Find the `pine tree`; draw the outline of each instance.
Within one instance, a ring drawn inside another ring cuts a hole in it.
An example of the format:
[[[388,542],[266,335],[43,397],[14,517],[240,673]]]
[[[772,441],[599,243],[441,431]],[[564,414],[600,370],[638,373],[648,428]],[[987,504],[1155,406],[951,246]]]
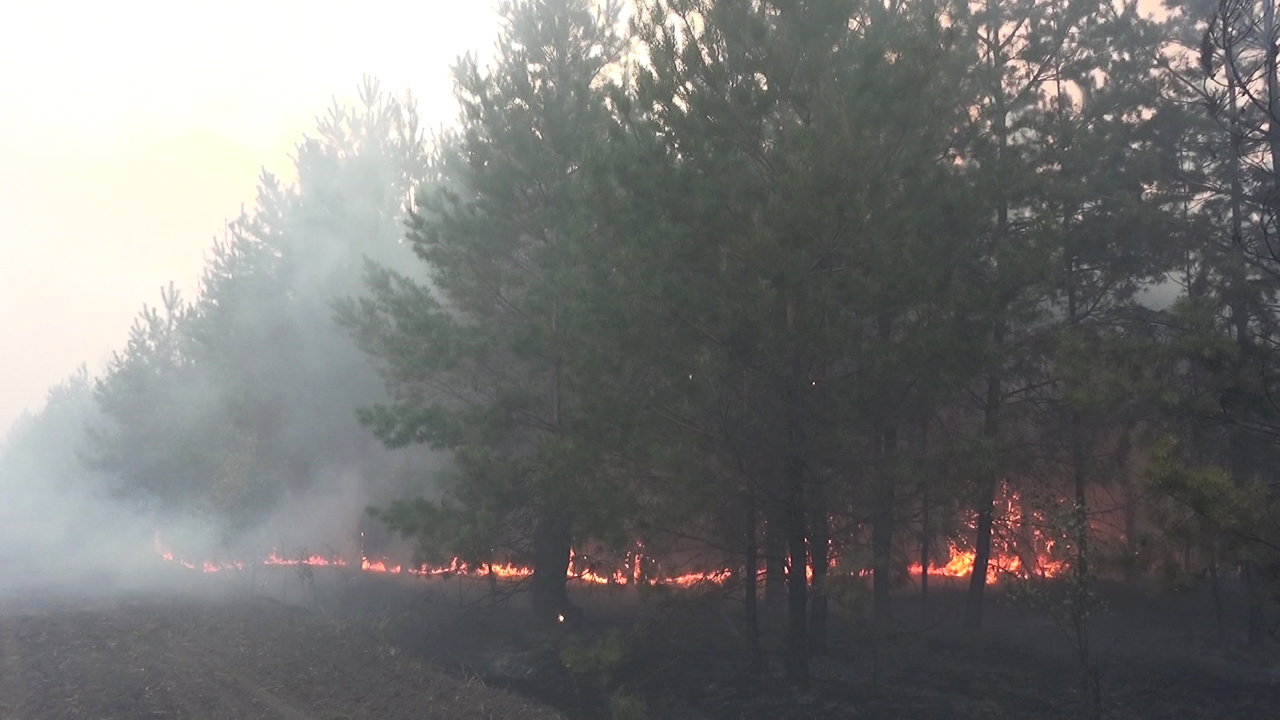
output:
[[[374,81],[365,81],[358,110],[335,106],[320,124],[318,135],[297,146],[297,183],[287,184],[264,172],[255,208],[229,223],[224,234],[215,240],[195,301],[186,303],[170,288],[161,310],[144,308],[124,351],[117,354],[97,385],[96,397],[105,416],[92,451],[96,466],[113,474],[124,488],[158,501],[171,512],[203,512],[235,531],[252,526],[293,491],[302,491],[328,479],[327,474],[392,474],[397,465],[413,465],[408,458],[379,453],[354,416],[356,407],[383,396],[371,364],[332,320],[332,299],[358,289],[363,255],[403,265],[412,257],[400,244],[402,216],[411,181],[422,172],[424,157],[413,107],[382,94]]]
[[[382,366],[394,403],[367,408],[361,418],[392,447],[421,442],[452,451],[454,460],[446,513],[423,501],[397,503],[380,515],[391,526],[427,542],[436,537],[471,561],[487,561],[504,549],[533,560],[532,602],[536,615],[549,620],[572,613],[565,587],[571,540],[586,517],[609,517],[598,508],[612,505],[597,450],[583,440],[594,412],[574,371],[576,337],[573,288],[580,258],[597,236],[582,206],[583,165],[602,141],[608,125],[602,85],[625,49],[614,4],[596,8],[584,0],[528,0],[504,5],[507,28],[499,40],[496,66],[485,73],[470,56],[455,67],[456,95],[462,109],[461,128],[442,136],[432,163],[433,181],[420,191],[408,238],[431,272],[428,285],[383,268],[371,269],[368,298],[342,308],[341,317]],[[440,532],[433,522],[448,516],[452,531]]]
[[[951,170],[949,146],[962,119],[946,72],[955,68],[928,17],[900,21],[878,4],[832,3],[653,3],[645,4],[636,29],[647,63],[637,68],[623,128],[635,146],[617,180],[623,208],[608,215],[623,220],[617,231],[629,264],[658,306],[643,308],[643,316],[671,319],[671,338],[649,346],[659,365],[676,368],[681,357],[709,389],[698,396],[688,391],[676,419],[684,425],[714,428],[711,457],[740,459],[745,488],[784,526],[789,559],[787,669],[793,681],[807,679],[809,590],[804,571],[810,562],[813,516],[826,520],[829,489],[844,498],[869,497],[847,474],[830,472],[870,435],[892,436],[898,409],[908,402],[917,358],[933,358],[936,310],[964,242],[953,242],[970,218]],[[826,555],[822,548],[814,556],[815,587],[821,597]],[[892,507],[881,528],[892,540]],[[707,422],[733,412],[734,422]],[[881,490],[881,510],[894,500]]]

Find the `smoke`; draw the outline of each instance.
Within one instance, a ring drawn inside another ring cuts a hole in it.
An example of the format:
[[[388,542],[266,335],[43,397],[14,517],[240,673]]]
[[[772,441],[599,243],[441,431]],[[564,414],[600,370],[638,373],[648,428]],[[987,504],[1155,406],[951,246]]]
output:
[[[96,418],[88,372],[83,368],[49,391],[43,411],[24,415],[16,421],[0,450],[0,597],[33,590],[114,588],[144,576],[149,569],[145,550],[150,542],[148,514],[112,498],[104,478],[86,470],[77,452],[85,425]]]
[[[360,294],[366,258],[419,277],[424,267],[402,241],[408,190],[427,174],[428,150],[412,103],[384,95],[373,80],[365,80],[357,107],[335,106],[296,148],[296,181],[289,185],[264,172],[255,208],[230,223],[210,252],[197,296],[189,301],[170,288],[161,292],[161,305],[141,312],[128,341],[96,379],[84,367],[50,390],[43,410],[20,417],[0,448],[0,594],[41,588],[94,593],[163,583],[175,569],[161,560],[157,545],[192,563],[260,563],[266,556],[337,555],[358,566],[363,553],[407,563],[410,550],[368,519],[364,509],[398,498],[428,494],[444,456],[419,448],[388,450],[355,418],[356,408],[389,400],[373,364],[333,320],[333,301]]]
[[[83,451],[87,428],[100,419],[93,403],[90,381],[83,370],[50,391],[44,410],[20,418],[0,448],[0,600],[17,596],[103,597],[124,592],[200,592],[236,590],[237,583],[196,581],[206,562],[225,567],[255,568],[271,555],[287,559],[310,556],[340,557],[353,569],[366,554],[408,562],[410,550],[406,542],[388,542],[368,520],[365,508],[404,492],[375,475],[349,468],[326,470],[305,489],[288,492],[253,525],[237,527],[206,513],[173,510],[141,498],[120,495],[118,481],[86,464]],[[435,457],[423,452],[384,452],[384,465],[409,464],[421,471]],[[362,543],[361,531],[376,535]],[[167,562],[161,553],[173,555]]]

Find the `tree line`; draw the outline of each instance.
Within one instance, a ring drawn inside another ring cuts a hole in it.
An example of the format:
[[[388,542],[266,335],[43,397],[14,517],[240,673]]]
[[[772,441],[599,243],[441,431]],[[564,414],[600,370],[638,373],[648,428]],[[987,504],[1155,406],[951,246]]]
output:
[[[1249,643],[1273,637],[1280,550],[1276,383],[1280,104],[1274,5],[1240,0],[1169,2],[1157,19],[1130,1],[1076,0],[513,0],[490,68],[467,56],[454,67],[458,124],[427,138],[409,106],[367,87],[361,109],[335,111],[299,149],[295,187],[264,177],[256,211],[234,221],[214,250],[195,302],[167,292],[159,309],[147,309],[93,391],[101,414],[86,455],[128,488],[177,507],[199,506],[241,523],[326,465],[362,463],[366,472],[424,477],[426,465],[375,454],[351,413],[386,447],[446,451],[448,466],[429,474],[441,490],[393,502],[374,511],[387,526],[417,540],[421,556],[531,564],[531,605],[545,619],[573,612],[565,587],[574,549],[673,557],[699,547],[732,565],[752,634],[762,622],[784,625],[787,676],[804,682],[811,654],[825,652],[829,603],[846,603],[866,572],[873,623],[892,619],[894,589],[911,559],[927,570],[950,541],[973,551],[964,624],[981,627],[989,570],[1001,531],[1051,534],[1082,623],[1096,577],[1149,573],[1182,583],[1203,572],[1215,586],[1238,571],[1246,590]],[[1006,522],[1010,487],[1022,521]]]

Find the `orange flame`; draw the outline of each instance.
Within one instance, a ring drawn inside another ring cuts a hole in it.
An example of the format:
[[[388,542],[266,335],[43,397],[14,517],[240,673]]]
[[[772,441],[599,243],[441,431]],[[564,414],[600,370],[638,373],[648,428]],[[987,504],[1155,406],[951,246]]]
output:
[[[1067,563],[1055,557],[1054,551],[1058,541],[1044,532],[1042,514],[1035,511],[1031,520],[1024,521],[1022,497],[1006,483],[1001,483],[999,496],[996,502],[994,524],[1008,531],[1020,531],[1003,536],[993,533],[987,569],[986,584],[995,584],[1003,577],[1029,578],[1034,577],[1048,578],[1060,576],[1067,567]],[[929,575],[960,578],[968,577],[973,573],[976,560],[976,551],[959,547],[955,541],[950,541],[948,561],[942,565],[929,567]],[[921,574],[921,564],[915,563],[908,569],[913,575]],[[976,529],[976,516],[971,516],[968,523],[970,530]],[[1020,534],[1017,540],[1008,536]]]
[[[1057,539],[1047,535],[1040,526],[1044,518],[1037,511],[1031,521],[1024,523],[1022,502],[1017,492],[1002,482],[995,512],[996,525],[1007,530],[1016,528],[1022,531],[1016,540],[1009,533],[993,535],[986,584],[994,584],[1004,577],[1056,577],[1066,570],[1066,563],[1054,556]],[[570,579],[584,584],[605,585],[668,585],[686,588],[704,585],[721,585],[731,580],[737,571],[728,567],[707,571],[665,576],[658,561],[643,554],[644,546],[638,540],[633,550],[627,553],[625,567],[611,572],[594,567],[574,550],[570,550]],[[360,571],[379,574],[409,574],[419,577],[454,576],[516,580],[532,576],[532,568],[508,563],[471,565],[455,557],[444,565],[407,567],[388,560],[361,556]],[[976,553],[953,540],[948,542],[948,562],[928,568],[929,575],[958,578],[969,577],[974,571]],[[165,562],[176,562],[186,568],[212,574],[229,570],[244,570],[245,562],[204,562],[200,564],[177,558],[161,543],[160,534],[155,531],[155,550]],[[306,557],[286,558],[273,550],[260,564],[266,566],[347,567],[346,558],[311,555]],[[830,548],[828,554],[831,570],[837,567],[836,548]],[[851,576],[866,577],[872,573],[868,568],[849,571]],[[920,563],[909,565],[909,573],[921,574]],[[812,581],[814,569],[806,564],[806,577]],[[971,516],[968,523],[971,530],[976,527],[976,516]]]

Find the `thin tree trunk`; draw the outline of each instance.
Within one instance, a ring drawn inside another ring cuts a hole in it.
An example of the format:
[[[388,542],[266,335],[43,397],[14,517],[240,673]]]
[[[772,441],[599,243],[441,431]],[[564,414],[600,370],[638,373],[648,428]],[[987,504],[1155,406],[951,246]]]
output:
[[[987,0],[986,32],[991,74],[993,110],[992,129],[995,141],[996,205],[996,224],[991,255],[997,263],[1002,248],[1007,242],[1009,223],[1009,201],[1005,188],[1007,151],[1009,139],[1004,81],[1006,64],[1000,34],[1004,24],[999,0]],[[971,629],[981,628],[988,565],[990,561],[991,539],[997,476],[983,478],[977,510],[977,522],[975,542],[975,559],[966,600],[964,627]],[[988,371],[984,409],[983,438],[993,444],[998,434],[1003,390],[999,369],[1004,349],[1006,299],[998,296],[995,300],[995,318],[992,325],[992,342],[996,366]]]
[[[882,463],[877,479],[875,506],[872,528],[873,564],[873,620],[878,624],[887,623],[891,618],[892,556],[895,488],[890,465],[897,446],[897,430],[890,427],[882,432],[880,451]]]
[[[929,572],[931,567],[932,529],[930,523],[930,511],[931,507],[930,488],[927,479],[922,486],[921,513],[921,540],[919,562],[921,567],[920,594],[922,606],[928,603],[928,595]]]
[[[1231,157],[1229,166],[1231,227],[1233,240],[1238,250],[1228,270],[1231,318],[1236,342],[1236,375],[1247,371],[1251,347],[1249,335],[1250,314],[1247,305],[1247,278],[1244,255],[1246,251],[1243,234],[1243,210],[1244,194],[1240,166],[1243,156],[1243,140],[1239,104],[1240,91],[1235,69],[1235,57],[1226,5],[1221,8],[1222,46],[1226,58],[1227,98],[1230,126]],[[1255,570],[1250,562],[1241,563],[1247,603],[1248,645],[1259,648],[1265,637],[1260,603],[1255,600],[1257,584],[1254,580]],[[1232,474],[1237,483],[1245,482],[1252,471],[1244,430],[1238,422],[1228,429],[1228,441]],[[1268,91],[1274,88],[1273,59],[1268,59]],[[1269,97],[1268,102],[1275,108],[1275,97]],[[1273,168],[1277,159],[1273,153]]]
[[[787,579],[788,601],[788,615],[786,672],[788,680],[807,686],[809,678],[807,631],[807,584],[806,569],[808,564],[805,525],[804,488],[799,458],[792,458],[788,464],[787,476],[789,493],[788,500],[788,521],[787,536],[790,565]]]
[[[893,578],[892,558],[894,526],[895,486],[893,467],[897,446],[897,428],[885,417],[880,434],[880,466],[877,474],[872,525],[873,573],[873,621],[878,624],[888,623],[891,613],[891,590]],[[887,344],[892,339],[893,319],[887,315],[882,315],[879,320],[879,340]]]
[[[533,541],[533,575],[530,582],[531,605],[536,618],[545,621],[558,621],[563,615],[563,621],[577,621],[579,614],[578,609],[572,606],[567,595],[567,570],[570,562],[571,520],[569,513],[562,508],[544,507],[540,513],[536,523]]]
[[[808,650],[808,581],[806,574],[808,563],[805,492],[803,388],[808,387],[801,356],[797,351],[793,356],[789,383],[785,390],[786,412],[786,432],[785,485],[787,492],[787,537],[790,565],[787,579],[788,599],[788,615],[786,673],[789,680],[807,688],[809,679]],[[787,314],[788,329],[794,331],[795,302],[788,303]]]
[[[785,569],[787,540],[785,528],[787,524],[786,509],[776,502],[768,502],[765,511],[766,520],[764,549],[765,553],[764,626],[767,631],[774,632],[783,627],[783,620],[786,613],[787,594]]]
[[[815,482],[812,486],[812,515],[810,531],[810,549],[813,577],[810,621],[810,651],[815,655],[825,655],[827,651],[827,604],[826,585],[828,573],[830,538],[829,522],[825,491],[822,482]]]
[[[990,558],[995,494],[998,478],[995,474],[984,478],[977,510],[977,523],[975,541],[975,558],[966,601],[964,624],[966,628],[975,630],[981,628],[987,575]],[[988,376],[984,413],[983,436],[991,443],[995,443],[999,430],[999,417],[1001,406],[1002,386],[998,375],[992,373]]]
[[[921,537],[919,563],[921,568],[920,582],[921,620],[927,620],[928,612],[929,571],[931,566],[932,530],[930,522],[931,500],[930,496],[931,480],[930,473],[933,465],[929,462],[928,436],[929,424],[927,418],[921,425]]]
[[[744,536],[745,556],[743,582],[745,615],[752,667],[758,670],[762,665],[763,657],[760,644],[757,599],[758,566],[757,521],[756,496],[749,491],[745,498]]]
[[[1076,408],[1070,408],[1069,413],[1069,428],[1074,489],[1074,515],[1073,520],[1076,549],[1075,579],[1081,591],[1085,590],[1089,571],[1089,525],[1086,493],[1088,470],[1082,416]],[[1076,265],[1073,258],[1068,258],[1066,275],[1069,324],[1074,327],[1079,320],[1077,294],[1075,285]],[[1064,231],[1068,219],[1064,209]]]

